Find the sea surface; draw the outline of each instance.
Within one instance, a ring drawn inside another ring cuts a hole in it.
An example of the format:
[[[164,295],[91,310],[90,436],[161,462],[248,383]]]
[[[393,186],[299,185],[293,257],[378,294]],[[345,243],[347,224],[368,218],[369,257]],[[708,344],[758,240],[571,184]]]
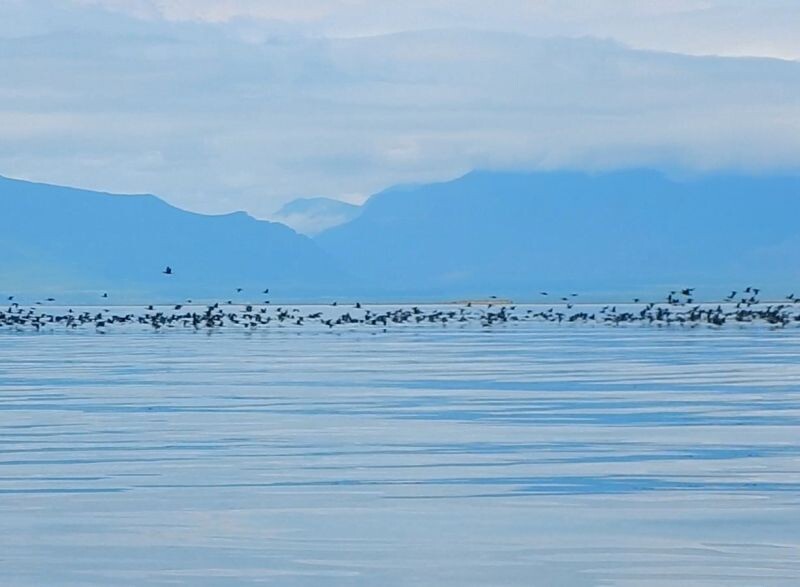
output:
[[[225,330],[204,332],[128,329],[0,333],[0,584],[4,587],[231,585],[328,586],[800,586],[800,328],[773,330],[762,327],[699,328],[518,323],[489,328],[430,325],[378,328]]]

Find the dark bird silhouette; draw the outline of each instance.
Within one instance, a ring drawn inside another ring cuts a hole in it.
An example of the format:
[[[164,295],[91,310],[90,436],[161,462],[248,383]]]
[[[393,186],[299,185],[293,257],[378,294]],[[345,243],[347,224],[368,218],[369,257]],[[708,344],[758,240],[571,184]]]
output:
[[[756,297],[760,289],[750,286],[747,297],[735,301],[735,308],[700,304],[692,305],[692,297],[686,294],[691,288],[671,292],[667,298],[668,305],[650,302],[632,312],[609,305],[594,312],[573,309],[573,304],[568,300],[564,311],[551,308],[543,311],[527,308],[520,313],[515,305],[495,307],[492,303],[480,308],[468,302],[459,308],[449,309],[412,306],[375,311],[368,309],[356,316],[343,309],[338,316],[323,317],[322,311],[303,315],[302,309],[278,307],[274,312],[266,306],[256,308],[248,303],[242,312],[232,307],[222,307],[218,301],[203,311],[193,311],[180,304],[171,305],[171,310],[156,310],[149,304],[145,313],[112,313],[108,308],[99,313],[65,311],[61,312],[42,310],[42,302],[34,302],[30,308],[20,307],[19,303],[10,301],[8,309],[0,309],[0,330],[45,329],[61,326],[70,329],[93,325],[101,333],[118,325],[142,325],[155,330],[180,327],[213,331],[235,327],[252,330],[276,324],[306,327],[312,324],[321,324],[329,329],[356,324],[379,327],[383,330],[395,324],[436,324],[442,326],[473,324],[488,328],[508,323],[532,321],[605,324],[611,326],[637,323],[662,327],[706,327],[719,328],[727,324],[764,324],[774,329],[792,326],[800,327],[800,298],[792,292],[783,303],[761,304]],[[355,302],[355,308],[361,308],[361,302]],[[101,296],[107,298],[109,293],[105,292]]]
[[[163,274],[168,275],[172,275],[173,273],[173,268],[172,270],[171,266],[165,266],[167,267],[163,270]]]

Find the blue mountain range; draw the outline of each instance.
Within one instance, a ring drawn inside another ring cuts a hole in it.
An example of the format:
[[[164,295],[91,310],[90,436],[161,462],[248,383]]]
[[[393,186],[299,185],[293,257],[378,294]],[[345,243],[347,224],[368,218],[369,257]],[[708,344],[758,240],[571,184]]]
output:
[[[350,271],[396,295],[414,294],[437,297],[458,294],[469,296],[493,294],[529,299],[541,290],[573,290],[599,295],[635,292],[651,295],[679,286],[696,285],[719,291],[754,281],[779,290],[800,286],[800,176],[707,175],[675,179],[654,171],[633,170],[598,174],[571,172],[509,173],[475,172],[450,182],[390,189],[369,199],[357,219],[319,234],[315,241]]]
[[[539,300],[539,292],[579,292],[588,297],[658,296],[678,287],[697,286],[699,296],[713,297],[745,285],[759,285],[779,295],[800,287],[800,177],[789,175],[710,174],[677,178],[646,169],[593,174],[578,172],[474,172],[449,182],[392,188],[371,197],[349,221],[308,238],[279,223],[257,220],[243,213],[209,216],[182,211],[150,195],[120,196],[0,178],[0,205],[2,212],[0,291],[91,296],[107,290],[127,299],[188,296],[226,298],[241,295],[256,300],[265,287],[282,299],[459,299],[494,295],[522,300]],[[167,277],[161,271],[170,264],[175,274]]]
[[[242,212],[218,216],[201,215],[178,209],[151,195],[114,195],[0,178],[0,206],[2,210],[2,231],[0,235],[0,291],[38,293],[92,299],[99,291],[110,292],[110,298],[118,300],[157,297],[236,297],[240,287],[248,297],[261,298],[265,289],[291,296],[310,297],[323,296],[342,279],[333,261],[312,241],[281,224],[257,220]],[[168,265],[174,270],[172,276],[162,273]]]

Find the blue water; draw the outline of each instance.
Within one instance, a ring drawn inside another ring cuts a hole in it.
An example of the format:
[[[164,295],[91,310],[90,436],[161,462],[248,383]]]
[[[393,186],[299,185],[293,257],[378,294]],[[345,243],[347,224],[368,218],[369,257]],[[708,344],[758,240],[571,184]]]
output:
[[[800,330],[573,327],[528,323],[491,329],[427,327],[327,331],[279,329],[206,333],[148,331],[0,333],[0,583],[5,587],[112,585],[461,586],[800,585]]]

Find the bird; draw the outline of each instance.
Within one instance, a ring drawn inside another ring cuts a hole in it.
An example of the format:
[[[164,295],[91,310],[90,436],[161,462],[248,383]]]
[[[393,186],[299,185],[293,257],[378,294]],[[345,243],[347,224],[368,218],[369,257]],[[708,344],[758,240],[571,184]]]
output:
[[[168,275],[172,275],[173,273],[173,268],[172,270],[171,266],[165,266],[167,267],[163,270],[163,274]]]
[[[265,288],[262,293],[265,294],[269,294],[269,288]]]
[[[239,287],[240,288],[236,288],[236,292],[239,293],[240,293],[244,290],[243,289]]]
[[[681,294],[685,296],[691,296],[695,288],[686,288],[681,290]]]
[[[188,312],[182,304],[172,304],[173,311],[155,311],[152,304],[147,307],[148,313],[112,314],[107,308],[93,315],[88,312],[73,313],[71,308],[62,313],[20,308],[19,302],[11,302],[7,310],[0,309],[0,329],[29,327],[36,330],[59,323],[71,329],[94,324],[100,334],[118,324],[137,324],[150,326],[156,331],[165,328],[183,327],[216,329],[225,326],[254,329],[277,323],[287,323],[304,326],[312,322],[321,323],[329,329],[345,325],[358,324],[377,326],[385,331],[387,325],[407,323],[448,325],[454,323],[474,322],[485,328],[504,323],[544,320],[549,322],[592,323],[614,325],[640,323],[658,326],[686,326],[692,328],[704,325],[717,328],[732,323],[764,323],[775,329],[795,324],[800,325],[800,310],[796,309],[800,298],[793,293],[786,296],[788,302],[761,307],[756,295],[762,290],[751,286],[747,297],[735,304],[736,308],[724,309],[720,303],[715,309],[701,304],[687,307],[693,300],[684,290],[671,291],[667,299],[669,307],[651,301],[634,312],[608,305],[594,313],[573,310],[574,306],[569,298],[560,298],[566,301],[566,311],[525,309],[523,314],[518,314],[515,306],[503,306],[496,310],[488,303],[488,310],[467,310],[475,305],[466,301],[466,306],[455,310],[429,309],[414,307],[377,312],[367,309],[355,317],[345,310],[337,317],[333,316],[323,319],[323,312],[318,312],[302,316],[299,308],[278,308],[275,316],[267,315],[267,307],[256,308],[250,304],[244,306],[244,313],[231,309],[223,310],[219,302],[209,305],[205,312]],[[42,302],[34,302],[33,307],[42,306]],[[354,302],[356,308],[362,307],[360,302]],[[104,298],[109,297],[108,292],[102,292]]]

